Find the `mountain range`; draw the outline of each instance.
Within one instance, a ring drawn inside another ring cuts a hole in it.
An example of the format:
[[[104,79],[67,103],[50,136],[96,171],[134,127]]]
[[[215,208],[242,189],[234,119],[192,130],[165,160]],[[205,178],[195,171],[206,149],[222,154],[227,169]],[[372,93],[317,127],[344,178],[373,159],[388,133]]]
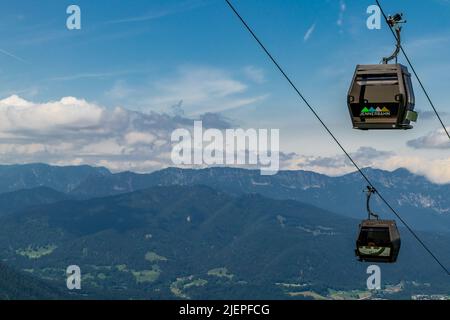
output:
[[[336,178],[303,171],[284,171],[273,177],[260,176],[258,171],[224,168],[189,170],[170,168],[149,174],[123,173],[114,174],[103,168],[69,167],[70,174],[64,172],[64,167],[55,168],[47,165],[23,165],[0,169],[9,180],[2,180],[0,187],[8,192],[0,194],[0,256],[5,264],[38,281],[49,281],[65,292],[65,268],[74,263],[82,269],[82,296],[89,298],[105,297],[110,298],[163,299],[221,299],[260,298],[271,299],[355,296],[364,293],[367,264],[356,262],[353,250],[359,219],[364,218],[364,184],[355,173]],[[419,234],[446,265],[450,265],[447,204],[448,185],[436,185],[403,169],[391,172],[367,169],[366,173],[386,192],[394,203],[410,222],[428,221]],[[414,294],[449,293],[450,286],[444,273],[406,230],[401,227],[402,245],[398,263],[381,267],[385,290],[377,294],[384,298],[409,298]],[[420,195],[430,201],[406,202],[405,195],[414,200]],[[17,176],[22,179],[20,185],[14,182]],[[63,178],[58,182],[60,172]]]
[[[41,186],[51,188],[77,199],[85,199],[127,193],[155,186],[186,185],[206,185],[233,195],[257,193],[275,199],[290,199],[312,204],[348,217],[361,219],[365,217],[365,197],[362,191],[367,185],[358,172],[336,177],[331,177],[317,173],[305,171],[282,171],[273,176],[261,176],[259,171],[233,168],[184,169],[170,168],[147,174],[139,174],[131,172],[111,173],[105,168],[95,168],[86,166],[70,167],[56,167],[39,164],[17,166],[0,166],[0,191],[10,191]],[[450,232],[450,184],[434,184],[424,177],[415,175],[404,169],[399,169],[392,172],[368,168],[363,171],[374,183],[378,190],[413,228],[427,231]],[[383,217],[390,218],[395,217],[375,196],[372,204],[374,211],[378,211]]]
[[[365,209],[365,197],[362,191],[367,186],[365,182],[357,172],[337,177],[331,177],[312,172],[302,171],[282,171],[273,176],[263,176],[256,170],[251,170],[224,168],[213,168],[197,170],[170,168],[149,174],[139,174],[128,172],[106,175],[92,175],[73,190],[72,194],[85,197],[110,195],[129,192],[153,186],[166,185],[190,185],[203,184],[236,195],[248,193],[258,193],[274,199],[291,199],[313,204],[319,207],[330,210],[349,217],[360,218],[366,216]],[[425,178],[411,173],[405,169],[401,169],[391,172],[373,169],[364,169],[365,174],[373,181],[376,187],[385,197],[405,218],[415,228],[424,230],[443,231],[450,231],[450,184],[441,185],[432,183]],[[375,199],[373,205],[375,210],[388,217],[393,217],[379,199]]]

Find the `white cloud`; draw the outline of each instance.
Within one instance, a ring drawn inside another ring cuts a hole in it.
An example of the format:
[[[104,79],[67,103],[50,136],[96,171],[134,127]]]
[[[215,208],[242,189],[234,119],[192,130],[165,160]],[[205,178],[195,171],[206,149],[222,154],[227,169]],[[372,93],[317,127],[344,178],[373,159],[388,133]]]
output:
[[[170,137],[173,130],[180,127],[192,128],[193,119],[152,112],[147,114],[120,108],[110,109],[84,100],[71,97],[65,97],[58,101],[39,103],[28,101],[18,96],[11,96],[0,101],[0,156],[3,163],[45,162],[55,164],[78,164],[82,163],[94,165],[108,164],[112,170],[124,170],[147,171],[164,167],[171,164],[170,157],[171,146]],[[228,120],[217,114],[206,114],[201,116],[204,127],[211,127],[216,126],[225,127],[230,126]]]
[[[246,85],[239,81],[232,79],[222,71],[206,68],[195,69],[185,68],[180,71],[179,76],[175,79],[161,81],[157,84],[157,88],[168,95],[166,96],[159,97],[160,102],[161,101],[173,100],[172,95],[179,95],[182,99],[188,103],[199,103],[209,99],[212,97],[222,98],[232,94],[242,93],[247,89]]]
[[[101,156],[105,155],[110,156],[115,156],[126,155],[127,153],[126,145],[119,142],[117,138],[112,138],[108,139],[103,139],[97,142],[90,143],[82,147],[78,154],[81,156]]]
[[[307,42],[310,38],[315,29],[316,25],[315,23],[310,26],[310,27],[306,32],[304,36],[304,42]]]
[[[66,97],[58,101],[39,103],[25,100],[16,95],[0,100],[0,156],[3,163],[43,162],[60,165],[80,164],[103,165],[115,171],[129,170],[141,172],[160,169],[171,165],[170,155],[171,149],[170,137],[173,130],[181,127],[192,129],[193,119],[178,115],[174,116],[152,112],[147,114],[120,108],[110,109],[81,99]],[[389,170],[403,167],[417,174],[424,175],[434,182],[443,183],[450,183],[450,157],[436,158],[432,159],[418,156],[405,156],[368,147],[363,147],[350,154],[361,167],[372,167]],[[280,164],[283,169],[299,169],[316,171],[331,175],[338,175],[354,171],[354,166],[342,155],[327,157],[298,155],[294,153],[280,153]],[[197,117],[203,121],[204,128],[214,128],[223,129],[232,127],[230,121],[215,113],[208,113]]]
[[[265,82],[265,75],[263,70],[259,68],[252,66],[248,66],[244,68],[244,72],[247,78],[248,78],[254,82],[260,84]]]
[[[154,135],[146,132],[133,131],[126,134],[125,137],[126,142],[130,145],[143,144],[150,144],[154,142],[156,138]]]
[[[249,105],[265,99],[267,95],[248,95],[248,85],[232,77],[229,73],[219,69],[204,67],[184,67],[179,69],[175,76],[161,80],[153,84],[150,88],[146,88],[146,92],[154,92],[150,96],[145,98],[145,104],[161,110],[166,110],[171,106],[176,105],[181,99],[183,102],[183,109],[189,114],[199,114],[207,112],[218,112],[226,110]],[[252,75],[261,78],[261,75],[256,75],[257,72],[255,68]]]
[[[370,147],[363,147],[350,154],[355,161],[361,168],[368,167],[376,168],[386,170],[394,170],[400,168],[405,168],[414,173],[425,176],[430,180],[436,183],[450,183],[450,157],[436,158],[432,159],[418,156],[409,156],[399,155],[393,152],[384,151],[380,151]],[[296,170],[300,169],[318,172],[329,175],[336,176],[356,171],[354,167],[345,155],[339,155],[328,157],[301,155],[291,153],[285,159],[281,159],[283,169]]]
[[[0,126],[2,133],[32,131],[39,135],[46,134],[63,129],[67,131],[92,127],[97,125],[103,115],[104,110],[97,105],[88,103],[84,100],[80,100],[72,97],[66,97],[58,101],[38,104],[27,101],[15,95],[14,95],[0,101]],[[120,113],[120,110],[115,110],[110,114]]]
[[[413,148],[420,149],[450,149],[450,141],[448,137],[443,128],[431,132],[424,136],[408,141],[407,145]],[[450,131],[450,127],[447,127],[447,130]]]
[[[119,81],[115,82],[112,88],[106,92],[106,96],[113,99],[123,99],[130,96],[130,95],[135,93],[135,90],[126,85],[127,84],[123,81]]]
[[[375,164],[378,168],[388,170],[392,170],[396,169],[400,167],[407,169],[413,173],[426,176],[430,180],[436,183],[450,183],[450,157],[446,158],[428,159],[419,157],[403,156],[396,155],[388,158],[381,162]]]
[[[425,111],[417,110],[417,111],[419,114],[421,120],[435,120],[436,116],[435,112],[433,111]],[[439,114],[442,117],[446,117],[450,114],[447,112],[440,111]]]
[[[344,154],[339,156],[329,157],[311,157],[303,160],[303,165],[305,166],[326,167],[331,169],[334,168],[353,167],[353,165],[349,159]],[[377,150],[371,147],[360,147],[356,152],[350,153],[351,157],[362,167],[369,166],[379,159],[384,159],[393,154],[390,152]]]
[[[104,93],[105,100],[112,104],[118,104],[130,106],[130,108],[141,110],[156,110],[162,112],[177,112],[178,114],[197,115],[209,112],[219,112],[254,104],[265,99],[268,95],[263,93],[253,94],[251,86],[265,82],[265,75],[263,70],[254,66],[246,66],[238,72],[233,73],[217,68],[202,66],[186,66],[177,68],[175,72],[155,80],[149,80],[140,85],[130,84],[123,80],[116,81],[111,88]]]

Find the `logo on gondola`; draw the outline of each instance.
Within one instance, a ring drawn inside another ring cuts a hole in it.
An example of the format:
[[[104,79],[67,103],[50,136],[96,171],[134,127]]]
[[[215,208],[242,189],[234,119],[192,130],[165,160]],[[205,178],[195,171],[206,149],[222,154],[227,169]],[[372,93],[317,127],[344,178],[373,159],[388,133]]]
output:
[[[369,107],[371,108],[365,107],[361,110],[361,112],[360,116],[390,116],[391,114],[390,110],[389,109],[385,107],[382,108],[378,107],[377,108]]]

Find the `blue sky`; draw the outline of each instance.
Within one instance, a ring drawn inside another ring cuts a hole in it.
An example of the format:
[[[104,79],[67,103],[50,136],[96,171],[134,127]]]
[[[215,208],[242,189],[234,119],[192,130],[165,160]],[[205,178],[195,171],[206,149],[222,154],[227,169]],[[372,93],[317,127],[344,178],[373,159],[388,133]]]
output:
[[[70,126],[87,131],[79,122],[87,121],[99,126],[99,119],[114,119],[111,115],[91,119],[80,110],[101,111],[103,115],[121,108],[149,115],[152,111],[171,114],[171,107],[180,101],[186,118],[198,117],[205,112],[213,112],[228,117],[233,124],[245,127],[280,128],[283,152],[295,152],[297,160],[285,166],[289,168],[304,168],[337,174],[350,169],[343,161],[337,148],[248,34],[221,0],[152,1],[147,0],[121,1],[5,1],[0,2],[0,100],[16,94],[18,99],[3,101],[4,108],[19,108],[24,101],[40,108],[65,97],[77,97],[76,119],[65,119],[48,110],[58,121],[58,128],[45,128],[47,140],[35,141],[23,133],[44,129],[41,125],[26,125],[24,115],[20,116],[22,131],[6,126],[1,137],[3,162],[47,161],[65,164],[70,159],[77,159],[78,163],[104,164],[117,170],[125,169],[148,170],[158,167],[155,159],[147,159],[147,165],[125,165],[149,157],[135,154],[130,160],[126,156],[126,144],[109,155],[107,145],[113,149],[116,142],[107,137],[99,138],[93,149],[105,148],[105,157],[88,152],[78,156],[69,146],[78,136],[67,136],[67,140],[62,140],[59,130],[67,131]],[[437,180],[443,176],[450,182],[450,158],[448,145],[442,138],[437,120],[427,113],[431,110],[416,82],[417,109],[424,114],[413,130],[398,132],[359,132],[351,129],[345,102],[347,89],[357,63],[377,63],[393,49],[393,38],[384,24],[381,30],[367,30],[366,25],[366,8],[375,2],[362,0],[276,1],[234,0],[235,5],[327,123],[350,151],[360,156],[363,165],[373,165],[388,169],[403,166]],[[421,1],[382,1],[388,14],[403,11],[408,21],[404,31],[404,45],[446,124],[450,123],[450,113],[448,85],[450,81],[450,2],[445,0]],[[71,4],[80,5],[82,12],[82,30],[66,30],[66,7]],[[11,122],[11,113],[1,116]],[[329,166],[316,166],[328,162]]]

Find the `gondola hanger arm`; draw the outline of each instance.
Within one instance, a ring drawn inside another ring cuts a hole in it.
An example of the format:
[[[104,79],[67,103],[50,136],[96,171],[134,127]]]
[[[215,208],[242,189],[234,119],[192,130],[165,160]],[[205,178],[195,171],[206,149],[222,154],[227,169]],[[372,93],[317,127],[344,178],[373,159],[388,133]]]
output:
[[[368,221],[369,219],[370,221],[373,216],[376,220],[379,220],[379,215],[371,211],[370,206],[370,199],[372,194],[377,193],[376,189],[375,188],[371,186],[367,186],[366,190],[365,191],[367,196],[366,205],[367,210],[368,214]]]
[[[394,59],[397,64],[398,53],[399,55],[401,48],[401,34],[402,26],[400,26],[408,21],[404,20],[403,19],[403,15],[402,13],[398,13],[393,16],[389,15],[388,19],[388,23],[389,27],[395,31],[397,41],[395,50],[389,57],[385,57],[382,59],[382,63],[385,64],[390,63],[388,62]]]

